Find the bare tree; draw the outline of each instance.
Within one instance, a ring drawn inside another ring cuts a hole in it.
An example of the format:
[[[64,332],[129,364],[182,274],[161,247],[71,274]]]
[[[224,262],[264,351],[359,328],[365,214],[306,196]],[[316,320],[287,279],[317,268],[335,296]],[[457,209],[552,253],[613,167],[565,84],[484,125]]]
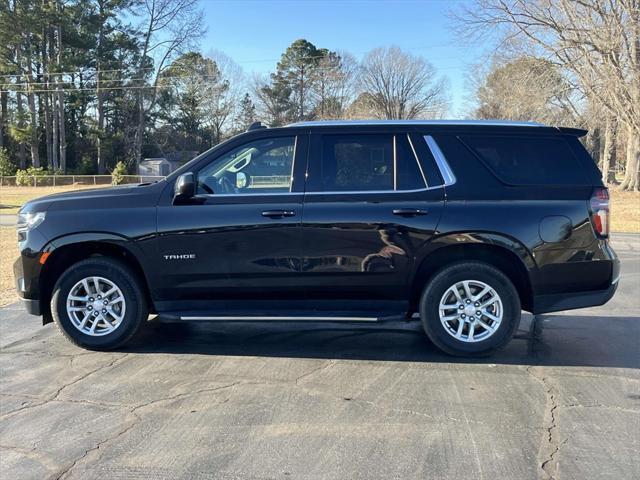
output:
[[[354,84],[357,76],[358,64],[353,56],[344,52],[337,53],[331,51],[319,60],[317,65],[312,74],[312,93],[315,105],[315,116],[320,119],[336,119],[343,116],[347,107],[351,102],[355,93]]]
[[[136,13],[142,18],[139,28],[142,39],[142,48],[138,66],[139,86],[136,101],[137,120],[133,144],[133,161],[137,162],[141,160],[146,121],[146,116],[156,103],[158,82],[163,71],[173,58],[187,49],[205,32],[202,22],[203,16],[198,7],[198,0],[142,0]],[[144,93],[144,84],[149,72],[149,62],[150,58],[154,60],[152,86],[148,89],[149,93],[146,99]]]
[[[223,138],[223,132],[234,115],[238,110],[242,92],[245,88],[244,75],[241,68],[228,55],[216,50],[209,51],[208,57],[213,59],[218,69],[219,82],[206,85],[204,90],[205,102],[204,102],[208,109],[209,122],[215,135],[214,142],[219,143]]]
[[[621,187],[635,190],[639,189],[638,167],[640,152],[636,139],[640,137],[640,0],[553,0],[477,0],[472,4],[466,5],[458,16],[459,25],[469,34],[502,34],[503,42],[518,38],[527,47],[555,62],[569,73],[591,101],[598,101],[609,113],[634,132],[628,136],[628,147],[632,152],[628,158],[625,178]]]
[[[615,118],[609,114],[606,114],[604,133],[604,141],[602,159],[600,166],[602,172],[603,182],[607,185],[615,184],[615,169],[613,164],[615,161],[615,141],[617,126],[617,122]]]
[[[360,120],[361,119],[369,119],[378,117],[377,108],[370,94],[365,92],[366,93],[361,93],[349,104],[344,113],[344,117],[348,119]]]
[[[536,121],[553,124],[562,124],[575,119],[577,114],[571,97],[573,89],[555,65],[543,59],[532,57],[519,57],[504,63],[497,60],[492,63],[489,71],[477,82],[476,97],[477,106],[474,117],[486,119],[504,119],[528,121]]]
[[[401,51],[398,47],[374,49],[364,58],[361,69],[360,83],[363,93],[367,93],[375,109],[376,117],[388,119],[410,119],[422,117],[438,117],[446,110],[445,82],[437,78],[435,69],[432,65],[423,59]]]
[[[32,57],[32,45],[30,39],[30,35],[26,34],[27,42],[27,46],[24,58],[26,69],[27,91],[27,103],[30,115],[30,135],[31,139],[30,146],[31,158],[32,166],[36,168],[40,168],[40,165],[38,131],[38,118],[36,109],[34,89],[33,85],[35,82],[33,74]]]

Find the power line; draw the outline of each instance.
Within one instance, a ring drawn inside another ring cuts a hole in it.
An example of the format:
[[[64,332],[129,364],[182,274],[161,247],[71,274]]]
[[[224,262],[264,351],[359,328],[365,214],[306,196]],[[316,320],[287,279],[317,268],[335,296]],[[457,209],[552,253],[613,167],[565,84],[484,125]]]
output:
[[[74,71],[58,72],[37,72],[31,75],[39,77],[42,76],[67,75],[92,74],[98,73],[98,70],[94,69],[79,69]],[[133,70],[138,71],[143,71],[154,70],[156,67],[144,67],[142,68],[122,68],[116,69],[100,70],[100,73],[120,72]],[[12,74],[0,74],[0,77],[5,78],[12,77],[25,77],[29,76],[25,73],[16,73]]]
[[[0,92],[11,92],[24,94],[26,95],[32,93],[44,93],[71,92],[90,91],[94,92],[98,89],[94,88],[96,87],[90,88],[81,87],[83,88],[77,88],[69,89],[71,88],[61,89],[45,89],[23,90],[0,90]],[[143,86],[132,86],[110,87],[100,88],[100,90],[129,90],[142,89],[165,88],[172,88],[173,85],[147,85]]]
[[[95,74],[99,71],[93,68],[89,69],[61,72],[40,72],[36,74],[37,76],[68,75],[74,75],[82,73]],[[405,51],[430,49],[435,48],[454,47],[448,42],[444,42],[438,44],[426,45],[404,48]],[[236,61],[231,59],[235,64],[250,64],[255,63],[278,62],[282,60],[282,56],[278,58]],[[100,70],[101,73],[118,72],[135,70],[140,71],[144,71],[155,70],[155,67],[144,67],[142,68],[122,68],[116,69]],[[325,58],[331,58],[327,55],[308,55],[299,57],[301,59],[314,59],[321,60]],[[0,77],[6,78],[9,77],[17,77],[28,76],[24,73],[16,73],[12,74],[0,74]],[[363,55],[376,49],[375,48],[365,51],[355,52],[354,55]],[[444,57],[431,57],[431,59],[447,59],[451,56]],[[215,55],[203,58],[210,58],[216,62]],[[340,58],[340,52],[330,52],[335,54]],[[343,53],[353,53],[344,51]],[[431,60],[426,58],[427,61]]]
[[[69,84],[73,85],[75,81],[54,81],[34,82],[8,83],[0,84],[0,88],[5,87],[23,86],[27,87],[37,85],[44,85],[46,86],[58,84]],[[210,75],[203,76],[192,74],[190,75],[173,76],[165,77],[160,77],[160,80],[168,80],[188,78],[194,78],[206,80],[217,77]],[[145,78],[123,78],[119,79],[101,79],[100,82],[125,82],[129,81],[134,82],[148,80]],[[100,88],[109,88],[100,86]]]
[[[0,88],[7,89],[20,86],[27,87],[41,85],[47,86],[64,84],[69,85],[74,85],[74,81],[57,81],[40,82],[0,83]],[[160,81],[168,80],[189,79],[201,80],[204,84],[209,79],[217,77],[212,76],[202,76],[195,74],[184,75],[164,77],[160,77]],[[150,87],[132,86],[123,86],[121,87],[100,85],[100,87],[96,86],[83,88],[79,87],[75,88],[68,88],[69,91],[86,90],[93,90],[97,89],[106,90],[120,88],[148,88]],[[146,78],[121,78],[119,79],[101,79],[100,83],[125,82],[133,82],[146,81]],[[446,70],[463,68],[467,66],[466,64],[460,64],[458,65],[451,65],[435,68],[436,72],[442,70]],[[317,66],[314,70],[320,70],[331,71],[335,69],[329,67]],[[31,90],[40,92],[49,91],[58,91],[55,89],[40,89],[36,90]]]

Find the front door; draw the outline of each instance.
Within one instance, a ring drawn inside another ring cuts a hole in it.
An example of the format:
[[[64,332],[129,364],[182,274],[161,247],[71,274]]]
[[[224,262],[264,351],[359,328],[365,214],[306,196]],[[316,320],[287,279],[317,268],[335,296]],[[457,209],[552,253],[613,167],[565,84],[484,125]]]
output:
[[[350,134],[339,133],[313,135],[308,164],[303,221],[303,281],[307,285],[310,297],[350,300],[363,300],[362,305],[373,305],[372,301],[407,302],[409,295],[408,284],[417,253],[434,233],[443,208],[444,195],[442,186],[429,185],[424,169],[434,167],[418,160],[412,140],[406,132],[388,133],[356,133]]]
[[[293,298],[301,295],[299,286],[302,206],[302,193],[296,191],[295,170],[306,165],[307,135],[280,135],[261,138],[245,143],[219,155],[196,172],[198,195],[194,202],[186,205],[170,205],[158,207],[159,261],[163,263],[164,273],[157,295],[165,310],[186,307],[175,302],[185,301],[188,307],[206,306],[213,300],[218,305],[222,302],[268,299],[288,295]],[[199,305],[195,300],[206,301]]]

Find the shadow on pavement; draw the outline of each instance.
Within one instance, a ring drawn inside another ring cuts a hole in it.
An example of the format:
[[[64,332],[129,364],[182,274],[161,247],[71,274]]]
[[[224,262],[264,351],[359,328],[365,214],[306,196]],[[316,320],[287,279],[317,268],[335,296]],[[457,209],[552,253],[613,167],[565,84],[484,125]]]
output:
[[[165,353],[303,358],[344,359],[354,360],[527,365],[640,368],[640,317],[611,317],[568,315],[545,315],[536,317],[525,315],[514,338],[504,350],[485,358],[456,358],[442,354],[426,338],[419,322],[394,322],[375,324],[343,324],[316,322],[200,322],[166,323],[157,319],[150,322],[142,334],[123,350],[141,353]]]

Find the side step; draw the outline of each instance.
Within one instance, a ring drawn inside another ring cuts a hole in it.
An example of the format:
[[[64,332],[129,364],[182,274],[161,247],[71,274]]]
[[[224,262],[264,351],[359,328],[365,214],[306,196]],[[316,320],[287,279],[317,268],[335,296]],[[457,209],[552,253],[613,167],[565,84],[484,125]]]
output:
[[[224,315],[208,315],[204,312],[200,313],[196,312],[190,312],[183,314],[179,314],[173,313],[159,314],[159,320],[168,322],[177,321],[211,321],[234,322],[324,322],[357,323],[371,323],[394,322],[410,321],[414,318],[409,318],[403,313],[380,316],[355,314],[343,315],[329,315],[325,312],[310,315],[308,312],[299,315],[295,314],[277,315],[270,314]]]

